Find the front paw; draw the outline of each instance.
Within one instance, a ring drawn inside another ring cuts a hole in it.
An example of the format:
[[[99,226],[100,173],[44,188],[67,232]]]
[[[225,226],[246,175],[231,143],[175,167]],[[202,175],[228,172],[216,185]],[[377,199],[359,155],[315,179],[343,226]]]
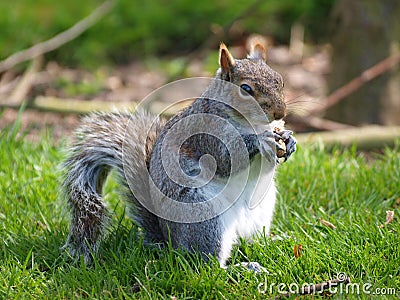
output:
[[[247,269],[247,270],[251,271],[255,273],[264,273],[268,274],[269,273],[266,268],[262,266],[257,262],[243,262],[239,264],[234,265],[236,266],[240,266]]]
[[[270,131],[266,131],[264,132],[258,136],[259,145],[259,149],[262,156],[268,160],[269,162],[273,162],[274,164],[278,164],[279,162],[278,158],[277,153],[281,146],[276,139],[276,134]]]
[[[278,157],[284,157],[284,161],[286,161],[291,155],[293,153],[296,151],[296,146],[297,142],[296,140],[293,136],[293,132],[289,130],[284,130],[275,132],[275,138],[278,143],[282,141],[283,141],[284,144],[286,149],[283,151],[281,156]],[[283,148],[282,145],[281,148]],[[278,151],[280,150],[279,148]]]

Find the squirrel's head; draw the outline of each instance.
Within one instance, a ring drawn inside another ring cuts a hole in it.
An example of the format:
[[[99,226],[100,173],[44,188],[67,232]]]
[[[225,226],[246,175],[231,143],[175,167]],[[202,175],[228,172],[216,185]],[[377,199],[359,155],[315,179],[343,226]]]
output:
[[[216,74],[216,78],[231,82],[237,86],[234,97],[245,106],[247,101],[253,97],[258,103],[270,121],[284,118],[286,111],[286,106],[284,101],[283,86],[283,80],[281,75],[266,64],[266,51],[263,45],[256,41],[251,46],[251,50],[246,59],[234,59],[225,45],[221,42],[219,60],[220,67]]]

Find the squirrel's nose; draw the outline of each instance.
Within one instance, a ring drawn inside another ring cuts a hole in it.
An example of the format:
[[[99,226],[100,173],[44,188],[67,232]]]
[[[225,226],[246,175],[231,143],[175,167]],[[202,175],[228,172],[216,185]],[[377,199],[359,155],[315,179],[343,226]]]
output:
[[[275,111],[274,115],[274,119],[277,120],[282,119],[285,115],[286,114],[281,112],[277,113]]]
[[[274,113],[274,119],[276,120],[283,119],[281,118],[285,117],[286,113],[286,105],[284,104],[282,105],[278,105],[278,106],[275,112]]]

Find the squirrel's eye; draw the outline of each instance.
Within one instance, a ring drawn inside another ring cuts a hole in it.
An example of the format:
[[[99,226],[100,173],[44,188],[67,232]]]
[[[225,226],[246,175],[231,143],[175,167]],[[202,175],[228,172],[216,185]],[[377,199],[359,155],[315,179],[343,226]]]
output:
[[[242,90],[246,92],[248,92],[246,93],[252,96],[254,95],[253,89],[249,86],[250,85],[245,84],[243,84],[240,86],[241,90]]]

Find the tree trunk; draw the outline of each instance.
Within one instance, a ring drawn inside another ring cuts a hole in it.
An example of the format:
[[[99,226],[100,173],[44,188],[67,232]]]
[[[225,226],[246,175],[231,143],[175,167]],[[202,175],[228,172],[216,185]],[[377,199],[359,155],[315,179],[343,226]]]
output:
[[[331,91],[335,90],[361,74],[365,70],[387,57],[400,51],[400,0],[338,0],[332,14],[334,29],[332,43],[333,48],[332,71],[329,81],[329,86]],[[398,66],[393,69],[367,83],[357,91],[329,109],[325,117],[332,120],[349,124],[356,125],[371,123],[387,125],[400,125],[400,70]]]

